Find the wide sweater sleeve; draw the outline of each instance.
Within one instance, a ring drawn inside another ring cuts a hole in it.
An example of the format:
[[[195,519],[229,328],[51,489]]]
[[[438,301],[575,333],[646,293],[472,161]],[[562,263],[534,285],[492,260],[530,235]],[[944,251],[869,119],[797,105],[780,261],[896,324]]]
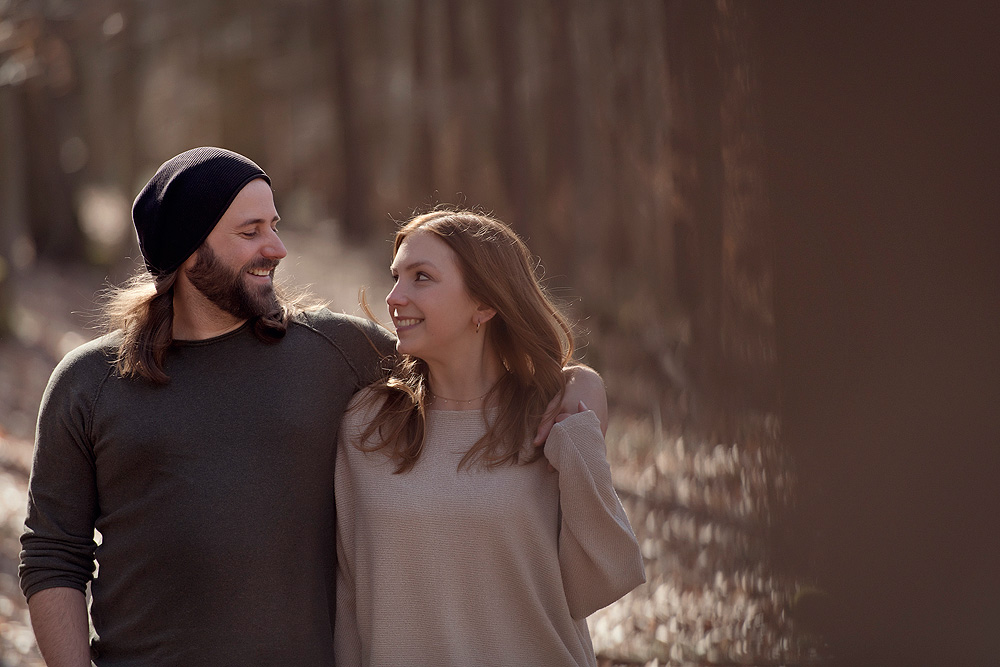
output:
[[[105,356],[89,345],[69,354],[55,369],[43,396],[37,425],[35,446],[28,492],[28,505],[24,532],[22,536],[19,573],[22,590],[27,599],[40,590],[55,587],[68,587],[84,591],[93,574],[95,549],[94,530],[98,507],[94,456],[89,430],[95,396],[111,368]]]
[[[563,583],[572,618],[581,619],[615,601],[646,580],[640,549],[625,512],[615,491],[598,418],[593,411],[585,411],[572,416],[554,426],[544,446],[544,454],[552,466],[558,470],[560,505],[559,560]]]

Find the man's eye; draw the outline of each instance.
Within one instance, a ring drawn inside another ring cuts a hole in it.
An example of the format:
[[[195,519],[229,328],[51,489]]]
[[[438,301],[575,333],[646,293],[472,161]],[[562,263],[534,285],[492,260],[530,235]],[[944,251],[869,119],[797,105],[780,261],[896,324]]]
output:
[[[257,232],[255,231],[249,231],[247,232],[241,232],[241,236],[245,238],[250,239],[254,238],[257,234]]]

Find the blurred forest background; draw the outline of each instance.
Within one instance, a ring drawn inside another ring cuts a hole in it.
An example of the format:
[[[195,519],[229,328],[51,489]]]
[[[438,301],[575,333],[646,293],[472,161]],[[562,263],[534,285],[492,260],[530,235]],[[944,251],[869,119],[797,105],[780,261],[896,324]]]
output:
[[[567,297],[594,339],[586,357],[597,366],[620,369],[630,380],[612,389],[617,400],[645,413],[654,408],[675,424],[733,403],[773,412],[775,400],[770,244],[760,182],[760,149],[744,12],[738,4],[638,2],[467,2],[455,1],[139,2],[8,2],[3,43],[3,255],[9,260],[4,301],[10,303],[20,269],[37,257],[118,267],[123,256],[136,256],[128,211],[135,193],[163,160],[191,146],[218,144],[251,156],[272,175],[286,226],[333,226],[348,244],[382,242],[417,207],[443,202],[483,207],[515,226],[542,259],[552,289]],[[658,396],[667,388],[686,397],[679,416],[674,395]]]
[[[995,228],[996,132],[996,78],[988,64],[997,9],[984,3],[886,8],[863,4],[716,0],[291,0],[283,1],[0,0],[0,511],[0,666],[39,664],[16,585],[16,561],[35,410],[49,372],[66,349],[97,333],[89,327],[94,291],[128,276],[139,265],[129,211],[134,195],[162,161],[194,145],[219,145],[247,154],[271,174],[289,253],[287,270],[340,310],[355,312],[358,286],[379,303],[394,223],[436,202],[482,207],[513,225],[543,262],[547,282],[579,322],[584,360],[605,376],[613,413],[608,445],[618,488],[643,547],[649,583],[589,621],[604,664],[985,664],[989,623],[999,620],[993,538],[979,523],[993,480],[981,479],[997,374],[986,359],[996,332]],[[922,387],[949,396],[925,404]],[[951,425],[958,408],[966,431]]]

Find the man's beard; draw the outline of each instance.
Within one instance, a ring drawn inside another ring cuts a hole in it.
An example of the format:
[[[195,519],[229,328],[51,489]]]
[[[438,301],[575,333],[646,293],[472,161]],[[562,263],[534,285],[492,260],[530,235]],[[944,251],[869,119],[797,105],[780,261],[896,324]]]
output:
[[[224,311],[240,319],[249,319],[266,315],[276,312],[280,306],[272,284],[260,286],[254,289],[248,288],[244,276],[246,272],[252,269],[268,269],[272,271],[278,264],[277,260],[256,259],[234,272],[220,262],[218,258],[206,243],[198,249],[196,265],[187,271],[187,276],[192,285],[214,304]]]

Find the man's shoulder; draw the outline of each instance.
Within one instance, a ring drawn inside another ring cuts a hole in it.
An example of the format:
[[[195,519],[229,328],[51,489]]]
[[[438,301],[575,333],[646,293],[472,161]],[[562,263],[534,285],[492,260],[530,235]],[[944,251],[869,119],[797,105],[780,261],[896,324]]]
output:
[[[340,355],[353,370],[357,378],[357,388],[369,384],[382,375],[385,358],[393,354],[395,350],[395,339],[388,331],[369,320],[341,313],[335,313],[324,307],[303,312],[296,316],[293,321],[294,325],[320,338]]]
[[[350,324],[356,326],[367,321],[358,317],[337,312],[331,311],[326,305],[302,311],[296,314],[293,319],[295,323],[316,328],[334,328]]]
[[[292,322],[315,332],[327,338],[333,343],[350,345],[366,341],[382,350],[387,350],[395,340],[389,332],[372,321],[348,314],[334,312],[325,307],[302,311],[294,317]]]
[[[103,335],[81,344],[66,353],[59,363],[59,367],[105,367],[109,362],[113,363],[117,356],[118,349],[121,343],[122,334],[119,330]]]
[[[56,366],[51,375],[50,384],[54,384],[58,381],[83,380],[90,380],[99,381],[109,373],[114,367],[122,337],[121,332],[116,331],[98,337],[82,344],[66,353]]]

